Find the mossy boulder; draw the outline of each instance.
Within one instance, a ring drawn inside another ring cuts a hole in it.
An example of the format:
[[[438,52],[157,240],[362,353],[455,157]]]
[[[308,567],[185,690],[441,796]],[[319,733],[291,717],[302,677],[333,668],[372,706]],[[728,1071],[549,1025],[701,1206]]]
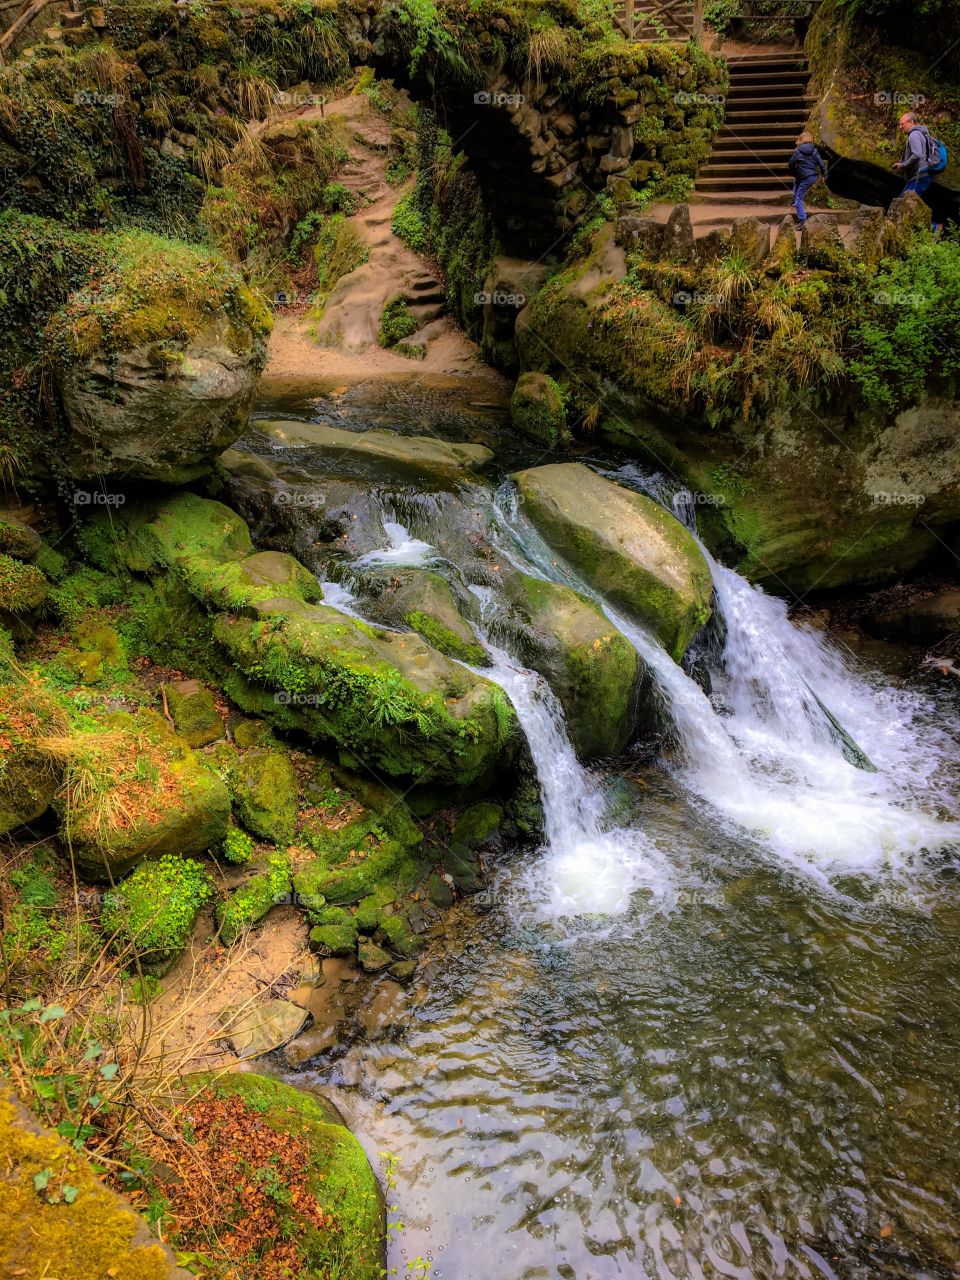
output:
[[[551,449],[570,440],[570,434],[567,427],[566,408],[563,393],[558,383],[549,375],[533,371],[523,373],[518,380],[511,400],[510,409],[511,422],[516,430],[529,439],[547,449]]]
[[[0,685],[0,836],[42,816],[50,806],[61,783],[63,773],[62,764],[42,749],[41,742],[44,738],[63,735],[67,728],[67,717],[57,702],[38,683],[25,681]]]
[[[480,847],[492,838],[499,829],[504,817],[504,811],[501,806],[491,802],[482,802],[468,808],[457,820],[452,833],[452,841],[462,843],[472,848]]]
[[[377,619],[396,626],[408,626],[417,632],[434,648],[445,655],[478,666],[486,665],[488,659],[471,626],[461,614],[449,583],[439,573],[417,568],[402,568],[385,575],[372,576],[371,581],[380,588],[374,606]]]
[[[152,719],[142,713],[136,717],[116,716],[98,732],[78,733],[43,748],[64,767],[66,782],[56,798],[55,807],[60,817],[62,833],[80,873],[89,880],[117,879],[142,861],[206,851],[224,839],[230,812],[230,796],[222,780],[180,740],[170,733],[160,717]]]
[[[0,624],[17,633],[23,630],[24,622],[43,605],[49,593],[49,584],[43,574],[35,567],[4,553],[0,553]]]
[[[310,930],[309,938],[310,946],[315,950],[335,956],[350,956],[356,951],[358,939],[358,925],[354,917],[343,908],[331,907],[314,914],[319,923]]]
[[[288,756],[276,751],[253,750],[244,752],[231,774],[231,788],[237,817],[250,832],[278,844],[287,844],[292,840],[296,821],[298,792],[296,772]]]
[[[251,863],[249,875],[217,905],[215,915],[221,940],[226,945],[230,945],[249,928],[263,919],[274,906],[290,900],[291,892],[291,869],[289,857],[278,850],[262,862]]]
[[[142,863],[121,883],[105,896],[100,923],[104,932],[112,938],[115,949],[121,953],[135,952],[145,970],[158,978],[167,973],[186,946],[201,910],[213,893],[209,878],[199,863],[192,859],[166,855],[158,860]]]
[[[636,695],[642,667],[635,649],[610,622],[593,601],[566,586],[519,574],[519,589],[514,592],[518,606],[533,630],[528,637],[527,662],[544,676],[563,705],[568,732],[579,755],[589,757],[614,756],[626,746],[634,726]]]
[[[16,1099],[10,1086],[0,1079],[0,1142],[7,1164],[4,1180],[5,1204],[0,1217],[0,1254],[8,1275],[34,1280],[55,1276],[63,1280],[89,1280],[95,1276],[111,1276],[118,1280],[189,1280],[190,1273],[175,1264],[169,1251],[151,1232],[146,1222],[124,1199],[101,1183],[86,1156],[69,1142],[41,1126],[34,1116]],[[66,1186],[76,1191],[68,1202],[62,1191]],[[46,1190],[38,1190],[37,1180],[45,1182]]]
[[[294,877],[294,888],[299,902],[307,911],[312,922],[323,924],[323,911],[330,905],[349,905],[388,889],[386,897],[380,896],[381,903],[416,884],[423,869],[422,835],[402,799],[387,788],[353,779],[351,788],[355,801],[364,807],[347,823],[302,832],[301,837],[318,855],[299,869]]]
[[[77,479],[118,477],[182,484],[208,471],[214,458],[240,435],[246,426],[258,375],[263,366],[271,320],[267,309],[233,269],[210,252],[136,232],[102,237],[103,271],[94,281],[73,295],[48,323],[46,337],[54,365],[57,388],[69,428],[60,462]]]
[[[220,1098],[240,1097],[262,1123],[277,1132],[306,1142],[309,1153],[305,1171],[310,1192],[334,1227],[323,1234],[300,1221],[295,1205],[289,1206],[289,1236],[298,1240],[309,1278],[337,1274],[344,1280],[380,1280],[385,1268],[385,1210],[382,1195],[359,1141],[347,1130],[335,1108],[320,1096],[251,1072],[235,1072],[207,1081],[200,1077],[198,1086],[206,1085]]]
[[[590,585],[603,592],[615,606],[646,624],[674,658],[679,659],[710,615],[712,588],[709,567],[691,534],[655,502],[603,478],[581,464],[553,464],[521,472],[515,477],[526,513],[552,547],[568,559]]]
[[[214,650],[205,660],[219,664],[227,694],[245,711],[284,729],[298,729],[390,775],[468,785],[486,780],[511,761],[520,739],[515,714],[499,687],[454,663],[415,635],[380,631],[310,599],[316,580],[293,575],[272,595],[270,587],[251,583],[243,572],[244,563],[255,556],[245,522],[221,504],[184,493],[169,499],[130,507],[115,516],[113,526],[99,519],[85,529],[85,543],[101,558],[150,576],[155,589],[171,579],[206,612],[197,616],[197,627],[208,626]]]
[[[170,714],[178,735],[192,748],[199,748],[210,744],[223,736],[224,726],[212,694],[197,680],[171,682],[163,686]]]
[[[10,511],[0,510],[0,552],[24,561],[32,560],[43,545],[39,534]]]

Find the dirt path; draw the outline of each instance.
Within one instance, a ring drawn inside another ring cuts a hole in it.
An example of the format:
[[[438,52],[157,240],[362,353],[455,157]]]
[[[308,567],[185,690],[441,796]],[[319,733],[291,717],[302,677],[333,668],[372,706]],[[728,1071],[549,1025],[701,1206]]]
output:
[[[335,377],[349,380],[377,373],[464,374],[486,371],[477,349],[446,315],[444,288],[433,265],[408,248],[391,232],[394,205],[409,187],[391,187],[386,180],[387,157],[392,126],[364,95],[357,93],[327,104],[322,113],[328,119],[339,117],[350,129],[350,158],[339,178],[364,203],[349,220],[368,250],[368,261],[345,277],[334,287],[319,322],[307,309],[292,308],[278,313],[269,348],[266,376]],[[422,326],[408,341],[426,346],[426,357],[419,361],[379,346],[376,339],[384,303],[399,294]],[[319,117],[321,108],[310,108],[289,114],[301,118]]]

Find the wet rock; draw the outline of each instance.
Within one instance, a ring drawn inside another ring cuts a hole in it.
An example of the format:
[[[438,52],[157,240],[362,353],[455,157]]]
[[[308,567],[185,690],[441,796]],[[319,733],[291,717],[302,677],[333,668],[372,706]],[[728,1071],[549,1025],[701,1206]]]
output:
[[[282,999],[269,999],[242,1009],[229,1007],[221,1012],[219,1019],[234,1052],[243,1059],[257,1057],[282,1046],[299,1034],[310,1015],[299,1006]]]
[[[291,1069],[299,1069],[311,1060],[334,1049],[340,1041],[336,1023],[329,1023],[322,1026],[313,1026],[299,1035],[284,1047],[283,1058]]]
[[[358,949],[358,956],[360,964],[364,971],[368,973],[374,973],[382,971],[394,963],[394,958],[377,944],[370,941],[360,942]]]
[[[244,877],[224,901],[218,903],[215,914],[221,942],[229,946],[249,928],[263,920],[274,907],[290,900],[291,882],[291,864],[287,854],[276,850],[269,857],[250,864]]]
[[[386,475],[432,479],[438,482],[451,483],[487,469],[493,461],[493,452],[481,445],[450,443],[430,437],[408,436],[384,430],[352,431],[319,423],[262,420],[255,423],[256,428],[276,444],[291,448],[309,448],[321,461],[326,457],[336,460],[338,475],[372,477],[381,480]]]
[[[882,207],[861,205],[857,211],[849,227],[848,234],[848,241],[852,257],[870,267],[876,267],[883,256],[885,211]]]
[[[325,954],[341,957],[351,955],[357,950],[358,932],[356,924],[351,920],[342,921],[314,926],[309,932],[309,943],[311,948]]]
[[[770,251],[770,227],[753,216],[735,219],[732,226],[729,248],[729,253],[745,262],[750,269],[757,270],[763,265]]]
[[[525,372],[519,378],[511,400],[510,411],[511,421],[515,429],[528,438],[547,449],[569,442],[570,436],[567,426],[566,407],[562,390],[553,378],[540,372]]]
[[[659,257],[664,235],[664,226],[655,219],[628,212],[630,206],[626,206],[624,212],[618,215],[616,223],[615,234],[616,244],[630,253],[636,253],[646,261],[654,261]]]
[[[449,583],[439,574],[426,569],[404,568],[372,576],[367,581],[380,588],[369,617],[397,627],[407,626],[418,632],[424,639],[441,653],[476,666],[488,665],[489,660],[474,631],[461,614]]]
[[[230,785],[238,818],[248,830],[264,839],[285,845],[291,841],[296,823],[298,790],[296,773],[288,756],[280,752],[255,750],[243,754],[231,773]]]
[[[681,524],[650,499],[627,490],[580,464],[566,463],[534,468],[514,476],[525,503],[525,512],[556,551],[567,557],[591,585],[604,592],[613,604],[647,624],[669,652],[678,659],[710,615],[712,584],[709,569],[694,539]]]
[[[418,961],[415,959],[407,959],[398,961],[390,965],[388,972],[390,977],[396,981],[405,984],[411,981],[415,975],[418,967]]]
[[[864,619],[864,627],[872,635],[885,639],[928,645],[944,639],[960,631],[960,588],[943,588],[922,598]]]
[[[454,891],[448,878],[433,873],[427,882],[427,891],[430,901],[436,906],[442,908],[449,907],[454,902]]]

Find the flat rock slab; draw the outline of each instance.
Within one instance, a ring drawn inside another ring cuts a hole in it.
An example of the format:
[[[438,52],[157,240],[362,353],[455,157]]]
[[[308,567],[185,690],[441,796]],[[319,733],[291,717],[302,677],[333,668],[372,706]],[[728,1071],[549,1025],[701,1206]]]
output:
[[[224,1009],[219,1018],[226,1030],[226,1035],[235,1053],[244,1058],[257,1057],[285,1044],[296,1036],[302,1030],[310,1015],[302,1008],[284,999],[272,999],[252,1005],[240,1012],[233,1008]]]
[[[407,436],[395,432],[376,430],[356,432],[324,424],[289,420],[263,420],[254,422],[253,427],[278,445],[294,448],[308,448],[328,458],[339,475],[381,475],[384,470],[447,482],[455,481],[488,468],[494,460],[493,451],[481,445],[445,442],[431,437]]]

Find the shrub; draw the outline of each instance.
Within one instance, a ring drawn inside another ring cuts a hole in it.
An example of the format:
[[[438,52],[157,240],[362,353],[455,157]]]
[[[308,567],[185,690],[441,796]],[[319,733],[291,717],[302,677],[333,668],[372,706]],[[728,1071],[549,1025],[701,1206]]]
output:
[[[225,860],[236,865],[244,865],[249,861],[255,851],[256,845],[252,837],[240,827],[231,825],[220,847],[220,851]]]
[[[426,225],[423,216],[416,203],[416,191],[410,191],[401,197],[394,209],[391,226],[394,234],[408,247],[416,252],[425,252],[428,247]]]

